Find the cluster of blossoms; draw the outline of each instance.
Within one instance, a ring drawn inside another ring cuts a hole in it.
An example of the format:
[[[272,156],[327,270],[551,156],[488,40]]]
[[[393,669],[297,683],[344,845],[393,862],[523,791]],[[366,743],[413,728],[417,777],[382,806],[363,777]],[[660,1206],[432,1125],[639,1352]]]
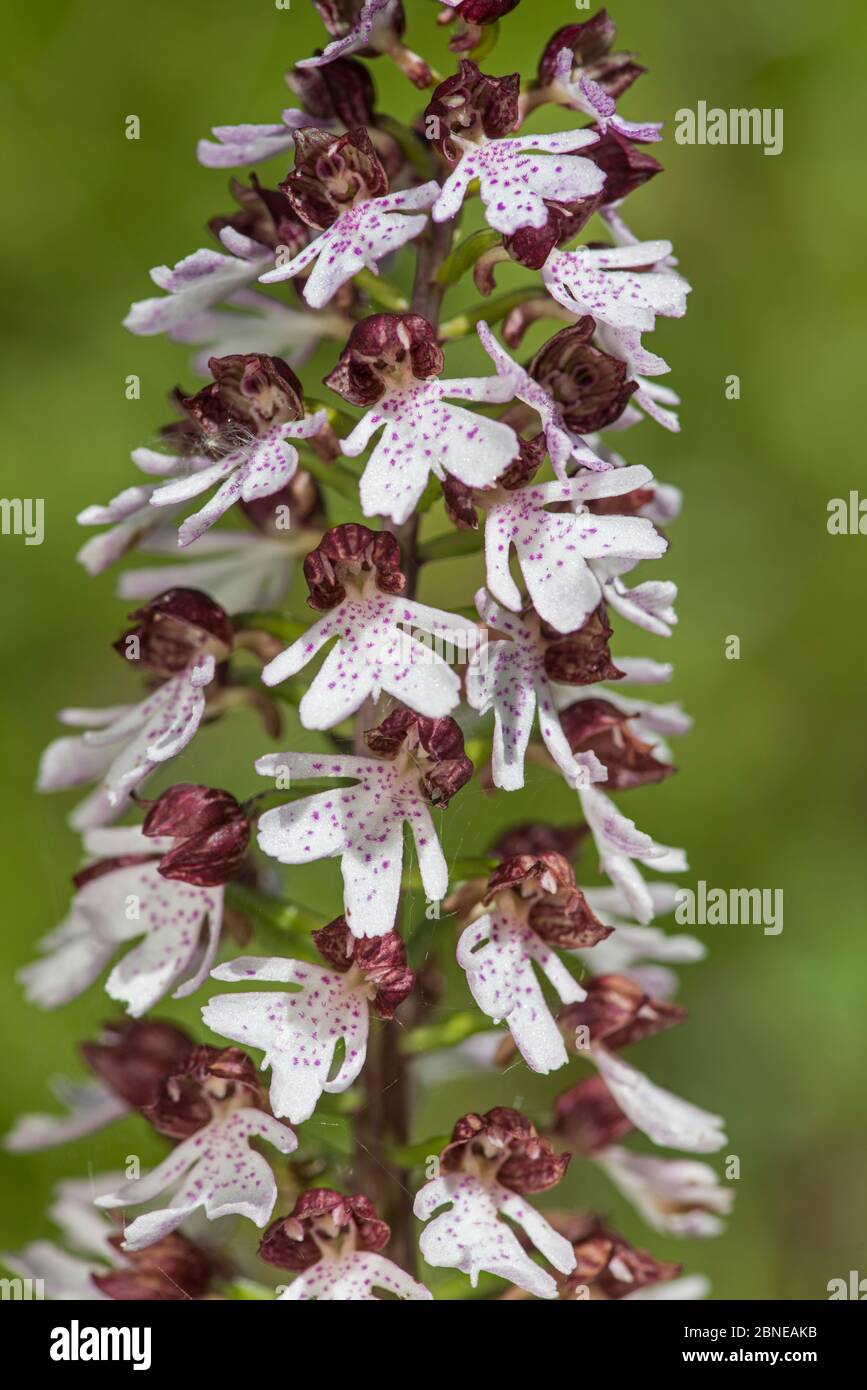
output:
[[[572,1155],[598,1166],[655,1231],[679,1237],[717,1234],[732,1197],[703,1156],[725,1144],[721,1119],[664,1090],[622,1053],[684,1019],[671,966],[700,958],[701,943],[651,925],[674,906],[674,884],[645,876],[685,869],[684,856],[637,827],[611,797],[675,772],[666,740],[690,727],[679,706],[620,691],[668,681],[668,664],[611,655],[612,623],[667,637],[675,621],[673,584],[624,579],[640,562],[662,557],[680,496],[607,442],[646,417],[675,432],[677,396],[658,382],[669,366],[643,342],[658,318],[682,316],[688,290],[665,240],[638,241],[623,218],[623,201],[661,169],[647,151],[660,126],[623,119],[617,104],[643,69],[619,50],[606,12],[560,29],[544,47],[535,80],[490,75],[474,59],[519,0],[444,0],[457,71],[442,80],[405,44],[402,0],[315,0],[331,41],[286,76],[299,104],[273,125],[219,126],[198,148],[202,164],[229,169],[292,153],[294,163],[277,187],[232,179],[236,211],[208,224],[219,243],[151,273],[163,295],[133,304],[125,326],[193,346],[205,386],[172,396],[176,419],[132,460],[146,477],[78,518],[100,529],[79,556],[94,575],[133,550],[176,560],[122,573],[120,597],[140,603],[115,649],[145,677],[145,692],[119,707],[62,711],[71,733],[47,747],[39,774],[42,791],[92,787],[69,817],[84,850],[69,912],[21,978],[33,1003],[52,1008],[80,995],[110,967],[104,989],[126,1011],[81,1051],[93,1078],[57,1086],[63,1112],[23,1116],[6,1142],[19,1153],[78,1139],[135,1111],[172,1145],[153,1171],[62,1183],[52,1213],[64,1243],[37,1242],[9,1260],[60,1298],[228,1298],[252,1269],[222,1217],[240,1215],[262,1229],[259,1257],[289,1274],[275,1296],[290,1300],[431,1299],[414,1262],[461,1271],[487,1297],[551,1299],[699,1298],[705,1283],[631,1245],[596,1217],[533,1202],[563,1178]],[[145,788],[210,723],[251,707],[278,739],[283,705],[321,751],[271,751],[255,763],[272,787],[244,802],[216,787],[171,781],[154,797]],[[566,1078],[553,1112],[531,1118],[507,1106],[460,1116],[448,1142],[413,1135],[412,1103],[426,1081],[463,1070],[483,1079],[516,1063]],[[529,762],[581,804],[575,827],[522,822],[467,860],[448,861],[439,840],[449,804],[472,782],[487,796],[523,788]],[[420,568],[473,554],[479,573],[458,613],[417,600]],[[377,111],[372,66],[392,60],[428,102],[409,127]],[[302,908],[304,863],[340,859],[344,910],[333,922]],[[209,987],[200,1017],[217,1044],[147,1015],[165,999],[198,996]],[[482,375],[446,377],[445,351],[458,337],[478,341]],[[437,929],[420,954],[407,907],[416,872]],[[342,344],[316,399],[297,374],[327,340]],[[483,301],[444,321],[441,299],[470,271]],[[300,555],[312,622],[279,610]],[[497,266],[508,261],[530,272],[525,286],[492,298]],[[572,117],[562,133],[531,133],[533,112],[554,105]],[[574,870],[593,847],[609,886],[581,889]],[[521,341],[547,318],[557,329],[522,362]],[[354,1155],[322,1138],[351,1118]],[[286,953],[237,955],[263,932]],[[485,223],[455,242],[458,223],[476,207]],[[400,291],[403,260],[416,253],[411,299]],[[678,1157],[624,1144],[634,1131]],[[279,900],[272,861],[294,867]],[[445,993],[451,935],[460,974]],[[605,240],[576,240],[595,215]],[[436,507],[449,530],[426,535]]]

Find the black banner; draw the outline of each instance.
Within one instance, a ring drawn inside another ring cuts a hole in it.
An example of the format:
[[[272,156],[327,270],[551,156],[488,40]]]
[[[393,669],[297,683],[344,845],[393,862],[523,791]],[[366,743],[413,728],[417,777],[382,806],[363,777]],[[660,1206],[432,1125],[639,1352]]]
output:
[[[676,1367],[804,1366],[823,1371],[859,1364],[855,1338],[864,1330],[859,1315],[835,1302],[717,1302],[702,1304],[647,1300],[633,1307],[597,1302],[589,1312],[576,1307],[546,1310],[543,1325],[533,1324],[533,1335],[544,1328],[559,1356],[563,1354],[561,1317],[569,1319],[569,1334],[581,1337],[576,1356],[581,1364],[603,1362],[618,1373],[631,1368],[663,1372]],[[308,1306],[252,1310],[249,1303],[234,1303],[230,1310],[214,1299],[185,1309],[174,1303],[68,1303],[4,1301],[0,1307],[6,1314],[5,1331],[14,1317],[16,1334],[25,1333],[29,1365],[60,1380],[82,1373],[164,1373],[253,1371],[252,1357],[288,1357],[299,1319],[313,1318],[313,1328],[326,1330]],[[508,1322],[499,1325],[495,1347],[500,1353],[525,1345],[527,1330]],[[332,1324],[328,1324],[328,1341],[322,1349],[331,1375],[337,1345]],[[351,1335],[344,1340],[347,1353],[365,1359],[365,1343]],[[417,1324],[400,1323],[409,1314],[406,1308],[395,1325],[419,1336]],[[425,1330],[442,1331],[422,1310]],[[470,1316],[478,1318],[481,1301],[466,1304]],[[522,1316],[527,1304],[511,1305]],[[381,1325],[366,1323],[370,1332]]]

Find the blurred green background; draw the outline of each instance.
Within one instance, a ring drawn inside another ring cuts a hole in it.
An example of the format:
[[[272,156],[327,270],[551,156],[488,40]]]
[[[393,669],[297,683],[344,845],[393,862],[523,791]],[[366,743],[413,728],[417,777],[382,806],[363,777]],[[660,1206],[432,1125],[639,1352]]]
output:
[[[848,101],[863,85],[866,13],[861,3],[749,0],[708,7],[691,0],[613,0],[621,47],[636,49],[650,68],[622,105],[629,118],[665,118],[664,174],[630,200],[629,221],[641,236],[671,238],[694,290],[685,322],[663,325],[656,338],[685,401],[679,438],[646,423],[623,439],[626,455],[686,490],[686,507],[660,571],[681,584],[679,631],[668,644],[616,625],[615,651],[676,661],[675,694],[696,718],[695,732],[676,747],[680,776],[622,803],[645,830],[690,850],[689,884],[785,889],[785,929],[774,938],[755,927],[699,927],[712,955],[682,973],[690,1023],[630,1054],[655,1080],[728,1118],[729,1152],[741,1158],[736,1214],[725,1237],[699,1244],[661,1240],[577,1165],[557,1197],[600,1201],[617,1226],[658,1253],[709,1273],[716,1298],[823,1298],[829,1278],[867,1272],[864,1071],[867,977],[863,919],[865,810],[864,649],[856,623],[867,539],[826,533],[827,500],[861,486],[856,427],[863,401],[864,235],[863,134]],[[165,392],[176,380],[194,386],[185,348],[127,335],[120,324],[129,302],[150,293],[147,269],[208,244],[205,218],[230,209],[225,176],[196,165],[194,143],[215,123],[274,120],[290,99],[280,74],[323,39],[318,18],[303,0],[283,12],[267,1],[55,0],[8,14],[2,111],[8,207],[0,257],[5,334],[2,495],[46,497],[46,542],[39,548],[2,536],[4,806],[0,1130],[22,1110],[50,1108],[47,1077],[80,1073],[74,1046],[113,1011],[99,989],[50,1015],[26,1006],[12,972],[33,957],[35,940],[64,915],[79,850],[64,820],[74,797],[35,797],[34,770],[61,704],[104,705],[130,697],[132,680],[110,649],[128,607],[113,597],[113,576],[90,581],[72,558],[82,539],[75,512],[135,481],[128,455],[166,420]],[[54,1180],[112,1166],[129,1150],[151,1159],[159,1147],[134,1120],[62,1152],[0,1160],[3,1249],[49,1231],[43,1212]],[[703,100],[711,106],[784,108],[785,151],[770,159],[759,148],[676,146],[673,113]],[[519,798],[463,792],[443,821],[449,851],[479,849],[478,834],[535,814],[568,821],[574,798],[539,773]],[[202,733],[168,778],[255,790],[251,759],[270,745],[251,715],[240,714]],[[431,1096],[416,1137],[446,1128],[459,1108],[523,1101],[540,1118],[564,1078],[537,1082],[524,1070]],[[550,32],[588,14],[564,0],[528,0],[506,21],[488,72],[531,71]],[[409,42],[450,71],[432,2],[408,0]],[[421,596],[466,603],[473,562],[428,573]],[[382,109],[408,119],[419,100],[382,60],[375,67]],[[332,864],[302,889],[324,911],[337,907],[340,875]],[[483,364],[460,347],[448,359],[449,375]],[[141,375],[142,400],[124,399],[126,374]],[[124,139],[126,115],[141,116],[141,141]],[[725,399],[725,376],[740,376],[740,400]],[[725,659],[726,636],[741,638],[741,660]],[[195,1007],[168,1006],[161,1014],[195,1019]],[[265,172],[282,178],[288,159]]]

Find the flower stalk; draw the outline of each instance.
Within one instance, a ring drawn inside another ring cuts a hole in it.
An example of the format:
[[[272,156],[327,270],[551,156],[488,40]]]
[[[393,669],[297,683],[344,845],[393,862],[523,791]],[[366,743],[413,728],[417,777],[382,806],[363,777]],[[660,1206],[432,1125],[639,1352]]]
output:
[[[234,211],[209,222],[218,244],[151,272],[162,295],[133,304],[125,326],[193,346],[202,386],[174,393],[175,418],[132,459],[143,478],[78,519],[99,528],[79,557],[94,575],[135,551],[174,561],[124,573],[119,590],[138,604],[114,649],[144,685],[123,707],[61,711],[68,733],[45,750],[40,789],[91,788],[69,818],[84,851],[68,915],[21,977],[34,1005],[58,1007],[107,977],[106,993],[127,1016],[82,1050],[93,1076],[59,1092],[65,1112],[23,1116],[7,1142],[21,1153],[87,1135],[133,1111],[174,1146],[150,1173],[97,1180],[96,1206],[119,1222],[89,1259],[64,1252],[50,1297],[167,1297],[166,1266],[186,1298],[264,1298],[224,1217],[238,1214],[259,1227],[261,1259],[285,1272],[276,1300],[599,1299],[670,1297],[681,1268],[628,1243],[596,1215],[536,1207],[535,1198],[561,1182],[571,1162],[595,1165],[653,1230],[684,1237],[717,1235],[732,1195],[703,1160],[726,1143],[720,1117],[670,1093],[633,1063],[632,1047],[685,1019],[668,963],[697,960],[701,944],[651,925],[674,906],[672,875],[687,867],[683,852],[657,842],[621,809],[619,794],[668,780],[676,771],[667,740],[690,727],[678,705],[645,699],[639,687],[666,682],[670,666],[619,652],[625,624],[666,637],[676,621],[673,584],[625,575],[665,553],[680,494],[632,459],[632,428],[646,420],[676,434],[678,397],[659,380],[670,368],[646,343],[659,317],[682,317],[688,291],[666,239],[638,240],[624,220],[623,203],[662,168],[647,152],[660,125],[627,120],[617,108],[642,71],[604,10],[551,36],[534,76],[490,71],[500,24],[523,24],[519,0],[443,0],[455,70],[442,77],[407,42],[402,0],[315,0],[328,39],[286,77],[299,104],[270,125],[217,126],[198,152],[208,168],[243,168],[280,154],[293,161],[277,187],[232,179]],[[179,781],[173,765],[201,728],[256,715],[271,746],[254,764],[268,785],[239,802],[229,790]],[[478,815],[460,857],[446,854],[450,804],[469,785],[516,808],[509,828],[492,844]],[[450,1075],[474,1079],[480,1103],[435,1139],[418,1135],[419,1095]],[[519,1065],[531,1075],[562,1074],[563,1092],[550,1111],[486,1105],[487,1078]],[[521,795],[528,765],[568,790],[577,819],[557,826]],[[343,904],[334,920],[307,906],[306,866],[338,860]],[[452,610],[423,601],[424,585],[460,557],[476,572]],[[375,71],[389,61],[408,79],[406,120],[378,113]],[[202,1034],[194,1038],[151,1016],[166,997],[195,999]],[[544,103],[562,110],[564,130],[530,134],[523,116]],[[444,297],[471,274],[480,301],[448,318]],[[448,375],[454,342],[477,345],[477,375]],[[80,1251],[89,1215],[66,1202],[63,1241]],[[323,382],[307,379],[311,346],[340,344]],[[521,265],[528,283],[494,294],[502,263]],[[649,1157],[628,1147],[634,1130],[677,1155]],[[218,1235],[201,1250],[189,1228],[204,1213]],[[473,199],[486,226],[468,235],[460,227]],[[286,598],[297,565],[307,600]],[[36,1244],[19,1261],[34,1269],[45,1252]]]

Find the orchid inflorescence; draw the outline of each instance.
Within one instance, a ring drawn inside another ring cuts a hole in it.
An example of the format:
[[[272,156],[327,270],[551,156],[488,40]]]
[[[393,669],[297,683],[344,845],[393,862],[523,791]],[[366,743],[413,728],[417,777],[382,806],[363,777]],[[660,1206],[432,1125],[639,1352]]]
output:
[[[69,912],[21,976],[30,1001],[51,1008],[79,996],[109,968],[105,992],[127,1011],[81,1048],[92,1079],[57,1087],[66,1113],[23,1116],[6,1142],[22,1153],[77,1139],[136,1110],[172,1147],[152,1171],[62,1183],[52,1213],[66,1247],[40,1241],[9,1261],[46,1281],[51,1298],[236,1298],[252,1286],[240,1215],[264,1230],[258,1254],[281,1271],[280,1300],[430,1299],[424,1267],[458,1270],[470,1280],[433,1284],[438,1297],[642,1299],[702,1296],[704,1281],[633,1246],[590,1213],[535,1206],[576,1155],[597,1166],[654,1230],[675,1237],[717,1234],[732,1197],[703,1156],[725,1144],[721,1119],[662,1089],[622,1053],[683,1019],[671,965],[701,958],[701,943],[651,925],[674,906],[675,885],[645,876],[685,869],[684,855],[637,828],[610,796],[673,774],[666,738],[690,727],[680,708],[619,690],[666,683],[670,665],[611,654],[612,623],[670,635],[675,587],[663,581],[624,582],[639,562],[660,558],[680,497],[607,441],[646,418],[677,432],[676,395],[660,382],[669,365],[644,343],[658,316],[681,317],[688,290],[665,239],[638,240],[624,219],[624,200],[661,170],[648,151],[661,127],[620,116],[621,99],[644,69],[619,50],[607,12],[560,29],[546,44],[534,79],[486,72],[499,21],[520,24],[518,0],[443,0],[455,73],[442,79],[406,42],[402,0],[315,0],[329,38],[286,76],[298,104],[272,125],[219,126],[198,148],[204,166],[228,169],[295,155],[278,186],[232,177],[236,210],[209,223],[219,245],[150,272],[162,295],[133,304],[125,326],[192,346],[207,385],[172,396],[177,418],[132,460],[145,477],[78,519],[98,531],[78,556],[92,575],[134,551],[176,560],[123,572],[119,595],[139,604],[115,649],[147,677],[142,695],[119,707],[61,711],[70,732],[45,750],[40,789],[92,788],[69,816],[85,851]],[[242,802],[226,790],[181,781],[148,798],[145,786],[210,723],[250,706],[277,740],[285,706],[319,750],[267,752],[255,764],[272,787]],[[472,781],[489,796],[523,788],[528,759],[574,792],[583,820],[565,828],[532,818],[451,863],[439,842],[449,803]],[[415,1135],[414,1106],[422,1087],[449,1074],[487,1078],[515,1064],[564,1075],[564,1091],[547,1115],[482,1104],[436,1142]],[[473,554],[480,569],[459,613],[418,601],[423,567]],[[303,864],[340,858],[344,911],[332,922],[303,907]],[[374,70],[391,60],[427,102],[409,126],[378,112]],[[163,999],[201,996],[209,1043],[150,1013]],[[478,340],[480,375],[447,376],[446,356],[457,339]],[[300,375],[314,350],[334,344],[325,396],[309,393]],[[279,609],[299,555],[313,621]],[[416,871],[435,927],[420,955],[409,890]],[[470,274],[483,303],[444,319],[442,299]],[[592,841],[608,886],[581,888],[573,866]],[[534,133],[533,113],[556,106],[571,130]],[[494,297],[497,269],[523,266],[527,283]],[[557,329],[522,362],[521,341],[545,319]],[[625,1143],[633,1132],[688,1157],[658,1156]],[[284,899],[276,898],[274,861],[291,866]],[[411,298],[400,289],[405,261],[416,257]],[[449,970],[449,937],[465,982]]]

